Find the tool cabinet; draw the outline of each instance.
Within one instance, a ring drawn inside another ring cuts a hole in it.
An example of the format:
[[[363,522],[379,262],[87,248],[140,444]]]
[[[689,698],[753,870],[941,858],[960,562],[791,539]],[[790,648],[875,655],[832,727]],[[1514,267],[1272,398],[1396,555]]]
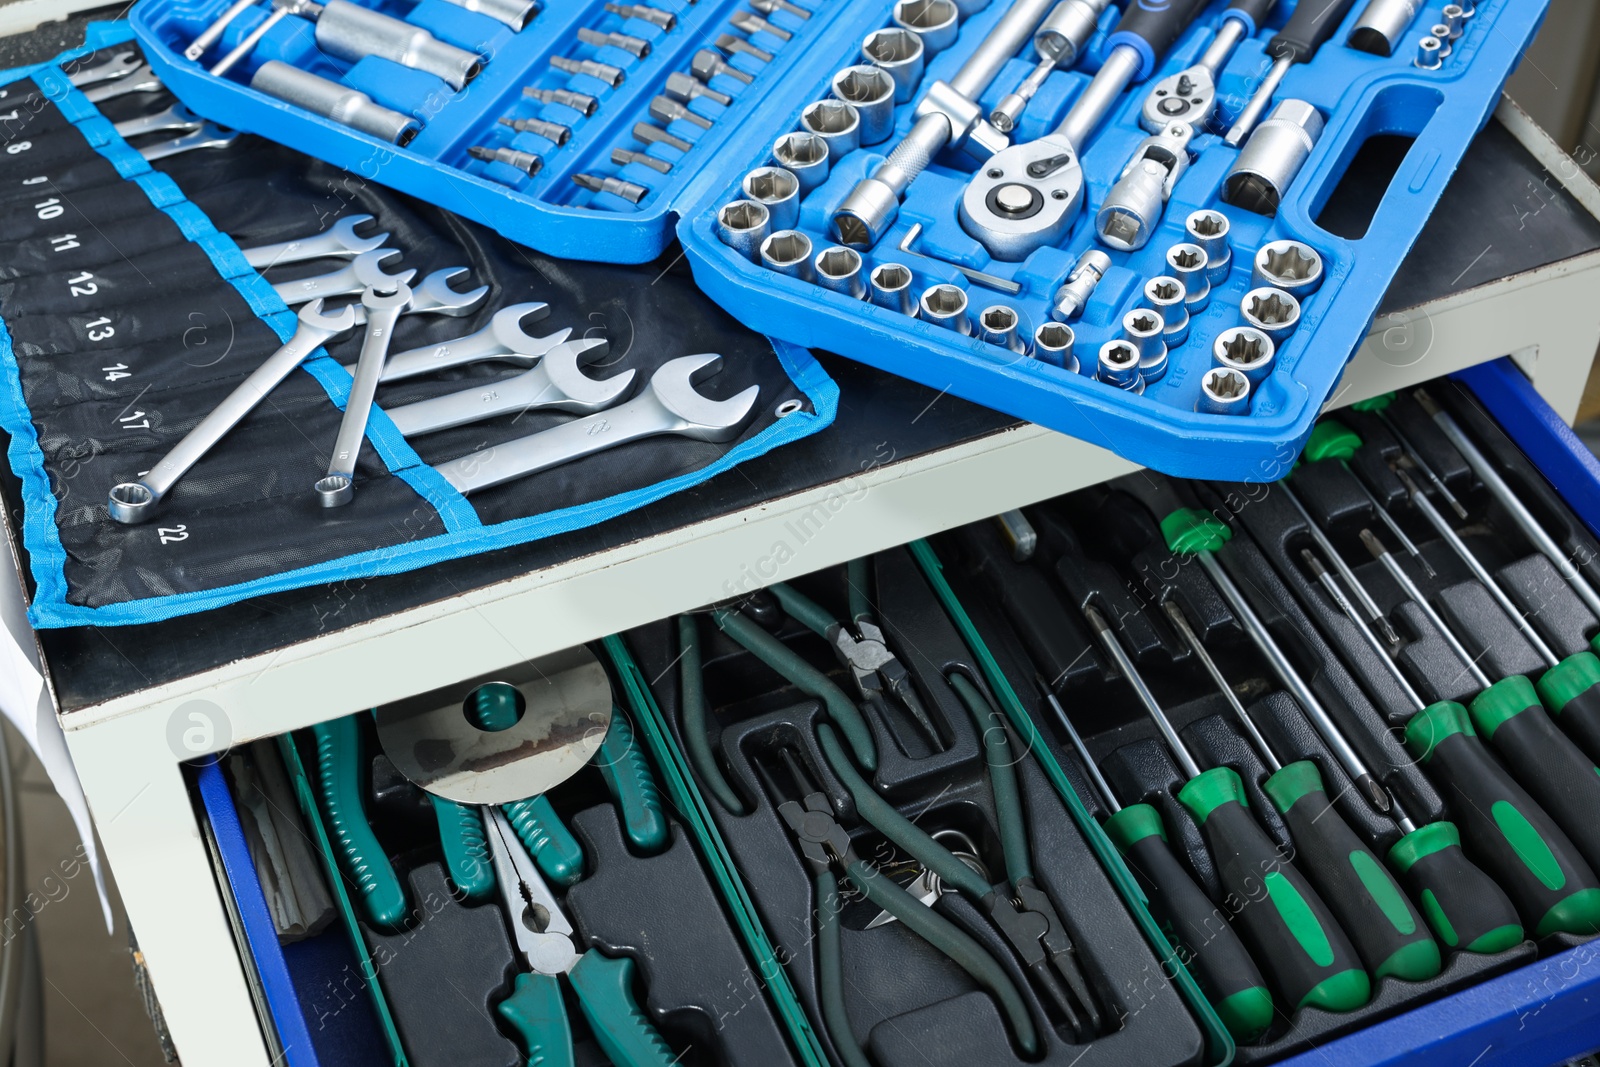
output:
[[[821,434],[607,524],[423,570],[302,589],[144,627],[43,631],[38,636],[51,690],[171,1035],[185,1064],[266,1064],[273,1058],[263,1027],[274,994],[243,939],[229,869],[206,844],[228,827],[207,814],[217,785],[183,767],[234,747],[503,670],[525,660],[1128,473],[1135,467],[1097,444],[1055,434],[860,365],[823,356],[842,393],[837,422]],[[1600,523],[1600,467],[1564,434],[1600,338],[1600,193],[1507,101],[1469,150],[1332,398],[1336,407],[1496,360],[1467,377],[1483,402],[1591,526]],[[1592,1007],[1600,974],[1593,941],[1399,1014],[1306,1056],[1305,1062],[1386,1063],[1441,1061],[1542,1065],[1600,1047],[1600,1024]],[[22,556],[13,520],[17,486],[3,477],[10,563]]]

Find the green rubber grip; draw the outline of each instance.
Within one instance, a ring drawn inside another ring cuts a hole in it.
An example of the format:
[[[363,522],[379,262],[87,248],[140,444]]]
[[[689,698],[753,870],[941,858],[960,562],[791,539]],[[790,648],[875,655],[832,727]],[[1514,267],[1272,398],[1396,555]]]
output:
[[[1369,1001],[1371,982],[1349,940],[1311,884],[1280,851],[1251,816],[1240,777],[1229,767],[1216,767],[1188,781],[1177,797],[1201,824],[1224,892],[1223,904],[1232,915],[1253,957],[1265,970],[1273,989],[1290,1014],[1308,1006],[1336,1012],[1352,1011]]]
[[[1143,803],[1122,808],[1107,820],[1105,828],[1144,890],[1153,915],[1235,1040],[1248,1045],[1270,1029],[1274,1014],[1271,996],[1262,975],[1223,913],[1193,880],[1171,851],[1155,809]]]
[[[568,974],[581,1008],[599,1045],[614,1067],[670,1067],[677,1062],[677,1057],[640,1007],[633,993],[634,961],[629,957],[610,958],[592,949],[582,955]]]
[[[855,858],[846,868],[846,873],[868,901],[886,911],[953,961],[996,997],[1013,1030],[1019,1047],[1030,1057],[1039,1051],[1039,1036],[1022,995],[1004,969],[981,945],[939,913],[919,901],[887,877]]]
[[[687,754],[696,775],[722,805],[733,814],[743,815],[746,809],[738,794],[727,780],[712,748],[708,728],[710,714],[705,692],[697,621],[694,615],[681,615],[677,619],[680,651],[680,674],[682,733]]]
[[[584,854],[580,845],[543,794],[500,806],[522,844],[546,878],[562,886],[571,886],[581,878],[584,864]]]
[[[389,931],[402,927],[407,910],[406,896],[389,858],[371,830],[366,814],[363,793],[363,757],[359,721],[353,715],[313,725],[318,772],[319,794],[340,867],[347,878],[356,886],[358,903],[369,923]]]
[[[1465,707],[1443,700],[1418,712],[1405,727],[1405,744],[1412,755],[1421,761],[1455,817],[1454,821],[1476,856],[1515,903],[1523,925],[1537,939],[1556,932],[1587,934],[1600,932],[1600,887],[1591,868],[1564,832],[1492,755],[1474,731]]]
[[[429,794],[439,827],[440,841],[449,878],[463,899],[472,903],[482,903],[494,894],[496,884],[481,813],[476,807],[462,804],[435,795]]]
[[[641,854],[652,855],[660,852],[667,844],[668,828],[658,787],[626,713],[614,704],[607,734],[594,758],[603,778],[621,810],[625,832],[631,845]]]
[[[1491,955],[1521,944],[1525,934],[1511,899],[1490,877],[1467,858],[1461,848],[1459,832],[1452,823],[1441,821],[1425,826],[1402,837],[1388,853],[1389,862],[1411,894],[1438,939],[1448,948]]]
[[[497,1005],[496,1011],[514,1031],[518,1042],[526,1056],[527,1067],[574,1067],[573,1041],[557,976],[523,972],[516,977],[511,995]]]
[[[1547,671],[1537,682],[1537,690],[1544,706],[1568,735],[1572,737],[1591,759],[1600,761],[1600,658],[1587,650],[1568,657]]]
[[[1440,973],[1443,957],[1425,922],[1387,868],[1371,852],[1332,805],[1315,764],[1304,759],[1285,766],[1268,778],[1262,788],[1283,816],[1295,846],[1295,862],[1317,888],[1342,928],[1348,933],[1369,974],[1376,979],[1391,977],[1420,982]]]
[[[869,772],[877,767],[876,751],[870,730],[859,708],[835,683],[776,638],[739,613],[715,610],[712,617],[727,635],[805,693],[824,702],[833,721],[844,735],[858,763]]]
[[[1008,879],[1015,885],[1033,877],[1025,817],[1006,725],[999,713],[965,675],[953,670],[947,677],[947,681],[972,716],[983,746],[992,788]]]
[[[844,997],[840,914],[844,905],[839,896],[837,879],[830,869],[819,870],[815,878],[819,999],[822,1018],[836,1053],[846,1067],[872,1067],[871,1062],[860,1045],[851,1026]]]
[[[784,582],[778,582],[768,587],[768,591],[774,595],[785,612],[818,635],[828,639],[832,630],[838,626],[838,620],[832,615],[813,601]]]

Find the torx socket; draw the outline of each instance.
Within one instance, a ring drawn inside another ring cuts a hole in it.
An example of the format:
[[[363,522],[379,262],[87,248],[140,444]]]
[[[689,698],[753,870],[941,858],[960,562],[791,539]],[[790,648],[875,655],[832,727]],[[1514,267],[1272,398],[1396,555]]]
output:
[[[1102,344],[1098,354],[1096,378],[1106,384],[1138,394],[1144,393],[1144,384],[1139,368],[1140,354],[1136,345],[1124,339],[1115,339]]]
[[[896,26],[877,29],[864,38],[861,50],[866,61],[886,71],[896,83],[895,101],[898,105],[909,102],[915,94],[924,72],[926,51],[921,37],[906,28]]]
[[[566,144],[571,135],[571,129],[563,125],[538,118],[502,118],[498,122],[520,133],[529,133],[542,137],[558,146]]]
[[[686,103],[698,97],[703,97],[715,103],[725,107],[731,104],[732,97],[710,88],[692,75],[681,72],[675,72],[668,75],[664,87],[665,95]]]
[[[524,96],[534,99],[542,103],[559,105],[571,108],[586,117],[593,116],[598,106],[598,101],[594,96],[565,89],[542,89],[529,87],[522,90]]]
[[[416,136],[420,128],[418,122],[410,116],[379,105],[366,94],[278,60],[268,60],[257,69],[251,78],[251,88],[320,116],[391,143],[403,146]]]
[[[1146,383],[1158,382],[1168,370],[1168,350],[1165,340],[1165,320],[1159,312],[1148,308],[1135,308],[1124,315],[1121,323],[1124,338],[1133,344],[1139,351],[1139,374]]]
[[[862,146],[875,145],[887,140],[893,132],[896,88],[894,80],[886,71],[878,67],[864,64],[845,68],[835,73],[831,85],[832,96],[851,105],[856,109],[859,119],[859,139]]]
[[[625,72],[620,68],[594,60],[581,60],[558,56],[551,56],[548,62],[552,68],[569,74],[582,75],[594,78],[614,89],[621,85],[625,79]]]
[[[721,34],[714,40],[715,47],[730,56],[737,53],[743,53],[763,63],[769,63],[774,58],[773,54],[757,47],[744,39],[732,34]]]
[[[996,304],[983,309],[977,316],[978,337],[986,343],[1010,350],[1019,354],[1026,354],[1026,341],[1018,335],[1019,317],[1015,309],[1003,304]]]
[[[1197,244],[1185,242],[1172,245],[1165,255],[1169,275],[1178,279],[1185,287],[1185,302],[1192,315],[1202,311],[1209,305],[1210,285],[1207,275],[1208,260],[1204,249]]]
[[[1214,367],[1207,370],[1201,377],[1201,392],[1194,409],[1199,413],[1223,415],[1242,415],[1248,413],[1250,401],[1251,383],[1243,374],[1231,368]]]
[[[1274,216],[1284,194],[1288,191],[1323,131],[1324,121],[1320,112],[1307,101],[1285,98],[1275,106],[1267,119],[1252,132],[1225,178],[1223,200],[1261,215]]]
[[[723,242],[746,258],[754,261],[758,259],[761,243],[771,234],[770,217],[765,205],[750,200],[738,200],[725,205],[719,210],[717,223],[719,237]]]
[[[637,140],[646,145],[659,143],[685,153],[689,152],[692,147],[692,143],[641,120],[632,127],[632,136]]]
[[[346,0],[327,0],[316,20],[315,39],[318,47],[330,55],[353,63],[369,56],[435,75],[457,90],[462,89],[482,68],[483,58],[476,53],[440,41],[424,28]]]
[[[651,46],[648,40],[630,35],[616,32],[606,32],[581,27],[576,30],[576,36],[581,42],[597,48],[614,47],[627,52],[636,58],[644,58],[650,56]]]
[[[673,164],[665,160],[640,152],[620,147],[614,147],[610,157],[613,164],[619,167],[632,163],[637,163],[663,174],[670,173]]]
[[[1392,54],[1422,6],[1422,0],[1369,0],[1346,40],[1349,48],[1386,58]]]
[[[1218,286],[1226,283],[1232,262],[1231,244],[1229,238],[1231,224],[1227,216],[1213,209],[1201,209],[1193,212],[1186,218],[1185,229],[1188,241],[1201,247],[1207,254],[1207,279],[1212,286]]]
[[[874,267],[869,276],[869,291],[871,302],[876,305],[915,318],[918,312],[916,295],[911,291],[914,279],[911,269],[902,264],[887,261]]]
[[[853,105],[837,99],[815,101],[801,112],[800,124],[802,129],[815,134],[827,143],[830,161],[837,161],[860,147],[860,121],[859,114]]]
[[[1186,301],[1186,290],[1182,282],[1171,276],[1160,276],[1147,281],[1142,290],[1141,305],[1154,311],[1162,317],[1164,324],[1164,340],[1169,350],[1183,344],[1188,338],[1191,318]]]
[[[691,59],[691,73],[703,82],[709,83],[712,78],[718,75],[725,75],[747,85],[753,82],[753,75],[732,66],[721,56],[709,49],[700,49]]]
[[[1075,333],[1066,323],[1047,321],[1039,326],[1034,333],[1033,354],[1035,358],[1056,365],[1071,373],[1079,373],[1079,364],[1074,351]]]
[[[953,0],[897,0],[892,10],[892,20],[895,25],[913,32],[921,38],[926,56],[930,56],[951,46],[958,39],[960,27],[960,12]]]
[[[684,104],[663,95],[658,95],[650,101],[648,112],[651,117],[662,123],[669,123],[675,120],[686,121],[703,129],[710,129],[714,121],[692,111]]]
[[[739,10],[730,15],[728,21],[737,29],[747,34],[765,33],[780,41],[786,42],[792,39],[792,34],[751,11]]]
[[[866,295],[866,280],[864,276],[863,262],[859,252],[844,246],[830,246],[817,254],[813,262],[816,284],[822,287],[855,299],[863,299]]]
[[[1252,386],[1259,385],[1271,372],[1274,363],[1275,344],[1264,332],[1250,326],[1235,326],[1222,331],[1213,342],[1212,365],[1238,371],[1251,382]]]
[[[649,23],[663,30],[671,31],[677,23],[676,15],[671,12],[641,4],[628,4],[608,2],[603,5],[605,10],[626,19],[631,18]]]
[[[1439,69],[1442,64],[1443,43],[1436,37],[1429,35],[1421,38],[1418,43],[1414,65],[1421,69],[1430,70]]]
[[[1252,262],[1251,287],[1273,287],[1287,292],[1302,302],[1321,286],[1323,279],[1323,263],[1321,257],[1311,246],[1296,240],[1281,239],[1266,243],[1257,250]]]
[[[802,198],[826,179],[830,165],[830,157],[827,143],[816,134],[803,131],[795,131],[783,135],[774,143],[773,156],[777,163],[798,178]]]
[[[773,231],[791,230],[798,225],[800,210],[799,180],[785,168],[768,166],[755,169],[744,175],[741,185],[745,199],[762,203],[768,210]]]
[[[815,280],[812,265],[812,242],[804,233],[792,229],[772,233],[761,242],[759,256],[760,262],[770,269],[785,275],[809,282]]]
[[[925,289],[919,300],[919,314],[922,319],[960,334],[970,336],[972,329],[968,314],[968,295],[960,286],[941,282]]]
[[[1285,290],[1268,287],[1260,287],[1247,292],[1240,303],[1241,315],[1246,325],[1259,330],[1270,338],[1276,347],[1281,347],[1299,324],[1301,313],[1299,302]]]

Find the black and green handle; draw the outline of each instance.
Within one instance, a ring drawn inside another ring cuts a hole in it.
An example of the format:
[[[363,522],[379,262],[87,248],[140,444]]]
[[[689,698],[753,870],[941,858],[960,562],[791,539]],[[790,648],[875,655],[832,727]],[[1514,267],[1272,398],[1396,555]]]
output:
[[[1544,706],[1560,725],[1579,745],[1591,759],[1600,761],[1600,658],[1592,651],[1585,650],[1568,657],[1544,673],[1537,682],[1538,694]],[[1600,638],[1596,638],[1596,647],[1600,647]]]
[[[1453,823],[1441,821],[1424,826],[1402,837],[1388,852],[1388,861],[1419,906],[1437,938],[1447,947],[1480,954],[1492,954],[1506,950],[1524,941],[1524,932],[1514,904],[1496,882],[1464,855],[1458,829]]]

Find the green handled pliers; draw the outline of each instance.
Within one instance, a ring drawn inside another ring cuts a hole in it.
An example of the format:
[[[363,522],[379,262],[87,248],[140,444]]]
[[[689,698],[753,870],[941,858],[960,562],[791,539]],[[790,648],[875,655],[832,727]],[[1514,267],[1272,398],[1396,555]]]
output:
[[[496,1006],[497,1013],[517,1031],[530,1067],[573,1067],[573,1038],[559,982],[561,975],[567,975],[589,1027],[605,1054],[616,1067],[669,1067],[677,1061],[674,1053],[640,1008],[633,994],[633,960],[609,958],[593,948],[579,954],[572,927],[502,810],[486,809],[488,843],[506,917],[517,951],[529,971],[517,975],[510,995]]]

